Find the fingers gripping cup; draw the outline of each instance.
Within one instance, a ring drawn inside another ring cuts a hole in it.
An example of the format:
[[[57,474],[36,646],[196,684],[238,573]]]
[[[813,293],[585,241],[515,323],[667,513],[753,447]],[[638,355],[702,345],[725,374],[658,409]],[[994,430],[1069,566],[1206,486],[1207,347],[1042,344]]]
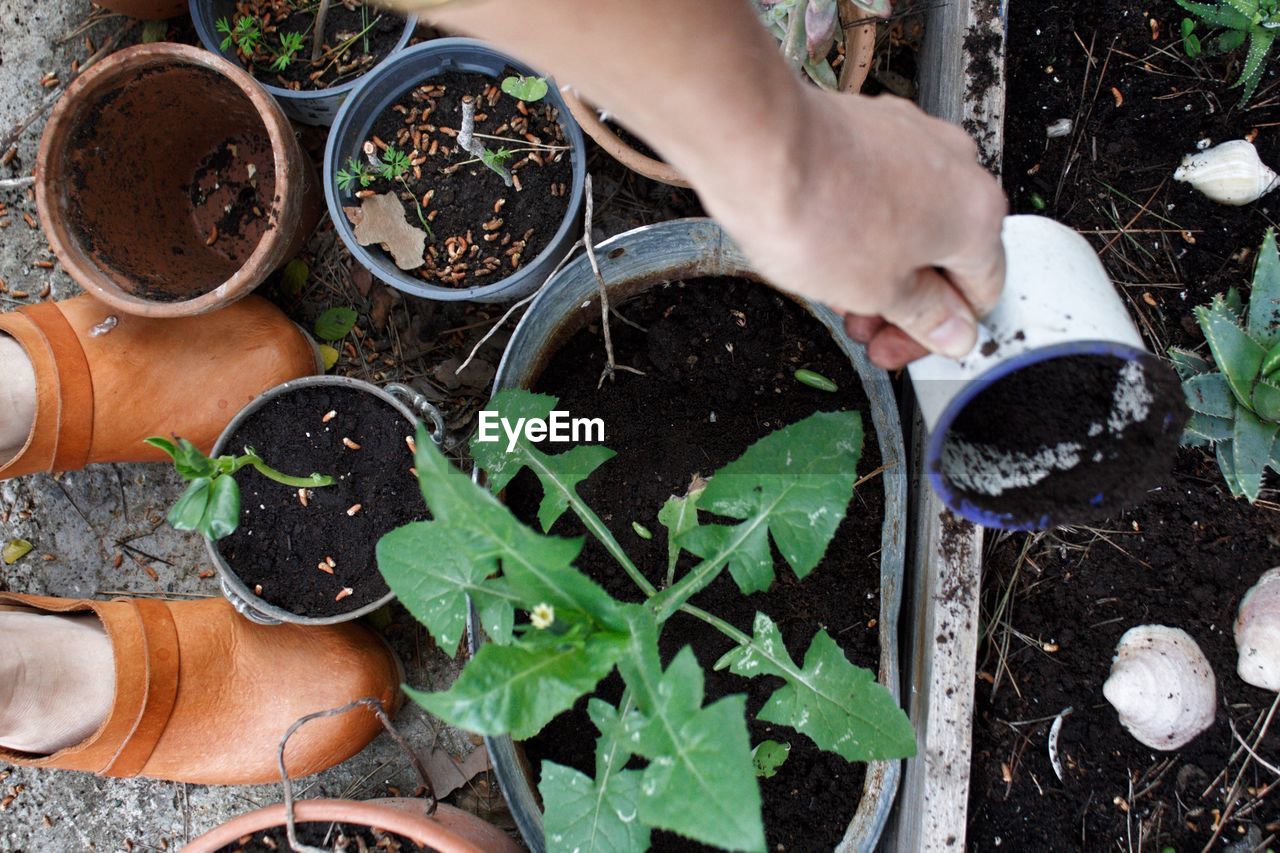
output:
[[[1043,217],[1016,216],[1006,218],[1002,235],[1007,260],[1006,288],[998,306],[983,320],[983,333],[976,349],[960,362],[933,355],[910,366],[911,379],[930,435],[926,451],[929,482],[950,510],[985,526],[1014,530],[1030,530],[1109,517],[1159,484],[1171,465],[1187,414],[1179,381],[1170,366],[1147,350],[1091,245],[1075,231]]]

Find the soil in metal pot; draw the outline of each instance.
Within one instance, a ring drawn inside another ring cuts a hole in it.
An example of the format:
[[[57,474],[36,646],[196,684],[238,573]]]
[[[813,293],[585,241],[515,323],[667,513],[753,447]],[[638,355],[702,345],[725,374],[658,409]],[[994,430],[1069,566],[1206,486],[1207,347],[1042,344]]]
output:
[[[1280,760],[1280,740],[1275,719],[1262,739],[1258,733],[1276,698],[1239,680],[1232,629],[1240,599],[1261,573],[1280,562],[1280,523],[1269,488],[1255,507],[1229,496],[1212,456],[1198,449],[1182,449],[1169,479],[1140,505],[1087,528],[1003,539],[989,553],[984,574],[984,646],[980,654],[967,848],[975,850],[1135,850],[1264,849],[1274,846],[1280,823],[1274,774],[1252,761],[1231,728],[1273,766]],[[1005,183],[1016,213],[1043,212],[1085,232],[1127,297],[1135,321],[1156,352],[1172,345],[1205,348],[1191,309],[1231,286],[1247,287],[1263,232],[1274,218],[1275,195],[1241,208],[1216,205],[1170,177],[1182,157],[1204,138],[1216,143],[1253,135],[1264,162],[1280,161],[1280,138],[1270,125],[1280,120],[1280,105],[1267,92],[1277,78],[1273,64],[1248,110],[1236,106],[1243,50],[1189,61],[1180,48],[1182,9],[1127,0],[1085,0],[1069,4],[1010,4]],[[1131,738],[1101,693],[1118,639],[1130,627],[1155,622],[1190,632],[1208,658],[1216,676],[1219,707],[1215,724],[1179,751],[1157,753]],[[1063,780],[1050,767],[1046,743],[1052,717],[1070,705],[1058,738]],[[1063,117],[1074,120],[1072,136],[1046,140],[1045,127]],[[1196,31],[1208,46],[1213,38],[1202,22]]]
[[[297,489],[279,484],[246,467],[237,476],[241,491],[241,523],[235,532],[218,542],[219,550],[232,570],[262,599],[297,615],[321,617],[351,612],[383,597],[389,590],[376,567],[375,550],[379,537],[408,522],[426,517],[426,510],[411,469],[414,460],[405,439],[415,432],[398,411],[370,395],[351,388],[306,387],[276,397],[246,419],[226,443],[226,453],[240,453],[243,447],[254,447],[269,465],[286,474],[302,476],[315,472],[339,478],[335,485],[308,490],[307,505],[303,507]],[[344,439],[360,447],[351,449]]]
[[[374,828],[349,825],[327,821],[296,823],[296,835],[299,843],[341,853],[410,853],[434,853],[434,848],[427,847],[405,837]],[[286,829],[282,827],[274,827],[244,837],[219,849],[216,853],[280,853],[291,849]]]
[[[247,16],[254,20],[261,34],[251,55],[236,43],[229,47],[244,66],[261,82],[292,90],[316,90],[350,82],[369,70],[393,51],[404,32],[406,19],[388,10],[355,1],[348,6],[336,0],[330,4],[325,20],[322,53],[316,61],[312,62],[313,32],[318,2],[295,3],[290,0],[240,0],[224,18],[233,29],[240,19]],[[303,46],[283,69],[273,67],[281,53],[282,38],[293,33],[301,34]],[[225,38],[226,33],[217,33],[218,38]]]
[[[965,499],[1016,522],[1042,526],[1040,519],[1049,518],[1054,523],[1081,523],[1111,516],[1117,509],[1140,502],[1169,472],[1186,417],[1182,391],[1175,372],[1153,358],[1142,365],[1111,356],[1093,355],[1058,358],[1032,364],[998,381],[977,395],[956,420],[937,466]]]
[[[1236,673],[1237,656],[1232,631],[1240,599],[1263,572],[1280,562],[1280,513],[1229,499],[1213,460],[1199,450],[1182,450],[1173,476],[1139,508],[1104,522],[1098,530],[1065,531],[1033,541],[1020,559],[1026,540],[1016,536],[994,550],[986,565],[984,582],[995,594],[1013,588],[999,622],[997,641],[980,660],[970,801],[970,850],[1137,850],[1140,832],[1143,850],[1199,850],[1210,840],[1246,758],[1232,734],[1232,725],[1267,762],[1280,761],[1280,729],[1274,720],[1265,738],[1257,743],[1258,726],[1277,696],[1246,684]],[[1218,712],[1214,725],[1179,751],[1161,752],[1145,747],[1128,734],[1102,693],[1117,642],[1126,630],[1140,624],[1160,624],[1187,630],[1208,657],[1217,682]],[[1280,830],[1280,807],[1271,773],[1252,762],[1240,778],[1235,804],[1218,843],[1242,841],[1253,826],[1261,833],[1255,843]],[[1050,719],[1067,707],[1074,709],[1062,725],[1058,746],[1065,777],[1059,782],[1047,756]],[[1010,643],[998,651],[1001,635]]]
[[[613,320],[611,328],[618,362],[645,371],[645,376],[622,373],[596,390],[605,357],[598,321],[573,335],[551,359],[534,388],[560,397],[560,406],[576,417],[602,417],[607,427],[604,444],[618,453],[578,489],[653,583],[663,585],[668,545],[655,513],[670,495],[685,493],[694,474],[710,475],[763,436],[818,411],[860,411],[867,434],[858,472],[876,472],[881,460],[867,401],[852,367],[821,324],[795,303],[758,284],[740,280],[706,279],[654,288],[619,307],[622,314],[648,331]],[[884,506],[883,483],[876,476],[858,488],[821,566],[800,583],[781,559],[776,560],[777,581],[768,593],[744,597],[726,572],[694,601],[747,632],[758,609],[778,622],[790,652],[799,661],[818,628],[826,628],[855,665],[878,668],[879,563]],[[790,756],[774,777],[761,780],[769,850],[830,850],[841,839],[861,799],[865,768],[823,751],[793,730],[753,719],[781,680],[771,678],[743,679],[712,667],[733,643],[701,622],[677,613],[660,638],[666,660],[686,645],[692,646],[706,674],[707,702],[733,693],[746,693],[752,743],[771,738],[791,745]],[[586,699],[524,744],[536,770],[548,759],[593,774],[596,732],[585,711]],[[637,589],[590,536],[578,565],[620,599],[637,600]],[[508,489],[507,500],[523,519],[535,518],[541,487],[522,474]],[[800,367],[817,371],[838,383],[838,393],[826,393],[798,383],[792,376]],[[667,833],[654,833],[654,850],[704,849]],[[597,692],[610,702],[619,700],[622,681],[613,675]],[[563,536],[585,533],[570,512],[552,531]],[[651,541],[638,537],[631,524],[638,521],[653,533]],[[685,554],[677,574],[693,565]]]
[[[436,76],[413,89],[374,121],[370,140],[376,157],[384,161],[388,145],[407,155],[413,164],[400,181],[378,176],[362,191],[358,184],[342,192],[344,209],[360,207],[354,192],[396,193],[403,205],[407,223],[419,229],[424,218],[429,226],[424,264],[410,272],[435,285],[466,287],[495,283],[527,264],[546,248],[563,222],[573,187],[572,154],[556,108],[545,100],[527,103],[501,92],[501,79],[480,73],[451,71]],[[462,115],[462,97],[476,97],[475,133],[499,138],[477,137],[512,171],[514,185],[508,188],[500,175],[458,146],[456,138]],[[358,157],[368,165],[367,154]]]

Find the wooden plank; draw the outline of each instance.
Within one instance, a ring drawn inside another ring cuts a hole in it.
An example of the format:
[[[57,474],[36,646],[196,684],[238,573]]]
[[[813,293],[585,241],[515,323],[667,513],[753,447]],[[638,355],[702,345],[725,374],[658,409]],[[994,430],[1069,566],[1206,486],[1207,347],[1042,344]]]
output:
[[[897,806],[881,848],[909,853],[921,851],[958,851],[965,850],[979,610],[982,530],[946,511],[929,486],[923,459],[927,432],[910,399],[905,423],[911,423],[912,491],[906,613],[915,614],[904,647],[906,705],[918,733],[918,756],[906,761]],[[1003,140],[1005,3],[1001,0],[948,0],[930,9],[921,59],[920,104],[927,112],[963,126],[978,143],[980,161],[995,173],[1000,171]]]

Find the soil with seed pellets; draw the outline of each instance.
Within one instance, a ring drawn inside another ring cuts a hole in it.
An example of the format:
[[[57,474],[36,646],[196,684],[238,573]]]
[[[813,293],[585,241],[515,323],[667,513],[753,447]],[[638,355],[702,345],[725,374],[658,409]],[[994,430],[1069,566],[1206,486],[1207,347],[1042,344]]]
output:
[[[644,370],[644,377],[623,372],[596,390],[605,355],[596,308],[591,325],[573,335],[551,358],[533,388],[560,397],[559,407],[578,417],[602,417],[607,428],[604,444],[618,453],[578,489],[653,583],[662,585],[668,544],[655,515],[668,496],[685,493],[694,474],[709,476],[763,436],[818,411],[860,411],[867,436],[858,470],[864,477],[882,462],[867,402],[853,370],[824,327],[796,303],[758,284],[740,280],[704,279],[655,288],[618,307],[623,315],[648,331],[614,320],[611,329],[618,363]],[[884,509],[883,483],[878,476],[859,487],[821,565],[801,583],[782,559],[775,558],[776,581],[770,592],[743,597],[727,571],[693,601],[749,633],[757,609],[777,621],[790,653],[799,662],[818,628],[825,628],[855,665],[876,669],[879,656],[879,555]],[[706,701],[745,692],[752,744],[771,739],[791,744],[790,756],[774,777],[761,780],[768,849],[832,849],[842,837],[861,799],[865,768],[822,750],[794,730],[754,719],[765,701],[784,682],[771,676],[747,680],[712,668],[733,643],[701,622],[676,613],[660,640],[665,662],[686,645],[692,646],[706,674]],[[545,759],[594,775],[595,730],[586,713],[585,699],[525,744],[536,773]],[[590,537],[577,565],[623,600],[638,600],[638,590],[603,549]],[[525,471],[508,489],[507,499],[522,519],[535,519],[542,489]],[[835,380],[840,390],[831,394],[797,383],[792,374],[803,367]],[[655,832],[654,850],[686,851],[705,849],[673,835]],[[565,536],[584,533],[572,513],[566,513],[552,531]],[[597,695],[616,703],[623,687],[616,675],[602,683]],[[646,541],[633,530],[632,522],[642,523],[654,536]],[[685,554],[676,576],[693,566]]]
[[[957,486],[961,497],[1020,524],[1077,523],[1100,519],[1141,501],[1148,489],[1159,483],[1169,471],[1187,415],[1178,379],[1169,367],[1152,358],[1140,369],[1112,356],[1074,356],[1038,362],[1000,380],[980,393],[956,419],[944,458],[936,465],[945,475],[952,464],[970,469],[981,463],[985,473]],[[1128,391],[1128,398],[1139,397],[1142,404],[1131,419],[1125,416],[1126,407],[1116,401]]]
[[[405,440],[415,429],[391,406],[363,392],[348,388],[308,387],[276,397],[245,420],[226,443],[225,453],[240,453],[244,447],[254,447],[269,465],[288,475],[305,476],[315,472],[339,478],[335,485],[310,490],[307,507],[301,505],[297,488],[281,485],[246,467],[236,476],[241,490],[241,523],[235,532],[217,543],[222,556],[250,590],[261,584],[261,599],[300,616],[321,617],[351,612],[385,596],[389,590],[376,566],[375,549],[379,537],[406,523],[428,515],[411,469],[414,460]],[[333,574],[322,572],[316,565],[332,556]],[[357,451],[342,444],[343,437],[361,446]],[[337,413],[327,424],[321,419],[331,410]],[[355,503],[362,506],[353,516],[347,512]],[[336,601],[344,587],[354,592]]]
[[[1264,739],[1257,734],[1277,698],[1239,679],[1232,630],[1240,600],[1262,573],[1280,563],[1280,514],[1276,510],[1275,475],[1269,473],[1256,506],[1231,497],[1210,451],[1177,450],[1171,474],[1137,506],[1115,512],[1092,527],[991,539],[983,575],[983,644],[980,649],[966,847],[971,850],[1133,850],[1268,849],[1280,835],[1276,775],[1248,757],[1231,728],[1272,765],[1280,763],[1280,719],[1272,719]],[[1215,144],[1252,135],[1264,162],[1280,166],[1280,104],[1273,95],[1280,66],[1271,63],[1249,108],[1238,106],[1242,51],[1186,59],[1179,26],[1187,13],[1171,2],[1155,4],[1126,0],[1082,0],[1074,3],[1010,4],[1005,183],[1014,213],[1043,213],[1080,230],[1098,251],[1153,353],[1173,345],[1208,351],[1191,309],[1233,286],[1247,297],[1256,251],[1278,208],[1276,194],[1240,208],[1217,205],[1171,177],[1181,158],[1206,139]],[[1214,725],[1180,750],[1159,753],[1131,738],[1102,694],[1116,644],[1126,630],[1142,624],[1161,624],[1186,630],[1206,654],[1216,675],[1218,710]],[[1053,716],[1071,706],[1060,732],[1061,781],[1050,765],[1046,742]],[[1072,136],[1046,140],[1045,127],[1065,117],[1074,121]],[[1208,47],[1216,32],[1200,23],[1195,31]]]

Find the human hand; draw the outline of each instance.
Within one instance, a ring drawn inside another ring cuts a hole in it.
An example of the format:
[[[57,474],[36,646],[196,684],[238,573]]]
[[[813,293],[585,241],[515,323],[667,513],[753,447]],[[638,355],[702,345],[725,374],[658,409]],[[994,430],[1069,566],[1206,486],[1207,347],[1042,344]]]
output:
[[[821,302],[846,315],[846,331],[865,345],[873,362],[894,370],[932,351],[959,359],[977,343],[977,320],[994,306],[1004,286],[1004,255],[999,232],[1008,206],[995,179],[978,165],[976,145],[960,128],[926,115],[910,102],[889,96],[871,98],[822,92],[806,85],[799,96],[805,105],[792,129],[773,127],[773,132],[788,137],[783,154],[756,170],[751,189],[759,195],[754,203],[744,202],[726,182],[691,175],[709,211],[725,226],[764,277],[775,284]]]

